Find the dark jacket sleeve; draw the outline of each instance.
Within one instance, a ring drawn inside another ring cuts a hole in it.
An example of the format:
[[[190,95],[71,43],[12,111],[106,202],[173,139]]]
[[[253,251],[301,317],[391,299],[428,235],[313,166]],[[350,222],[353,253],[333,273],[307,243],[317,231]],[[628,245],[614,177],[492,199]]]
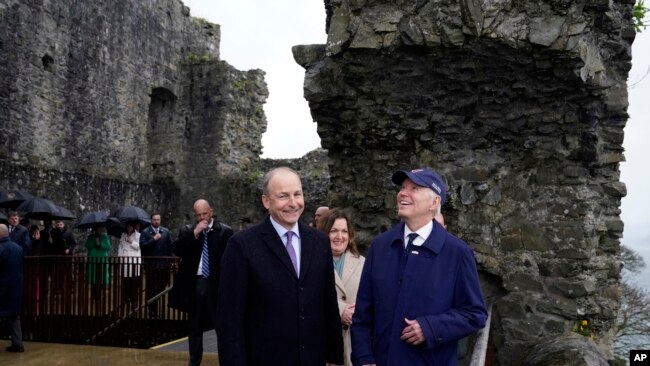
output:
[[[64,241],[65,241],[66,249],[67,249],[72,253],[77,245],[76,241],[72,232],[67,230],[66,231]]]
[[[193,230],[193,226],[186,225],[181,228],[178,238],[172,243],[172,252],[179,257],[183,258],[184,257],[191,252],[192,248],[203,244],[194,235]]]
[[[143,230],[140,237],[140,249],[146,252],[150,251],[150,250],[155,242],[154,237],[150,234],[149,230]]]
[[[483,299],[474,256],[470,249],[465,249],[457,269],[458,274],[453,291],[454,306],[443,313],[437,314],[431,314],[417,318],[425,336],[427,348],[434,348],[445,342],[455,341],[475,332],[484,327],[487,319],[487,311]]]

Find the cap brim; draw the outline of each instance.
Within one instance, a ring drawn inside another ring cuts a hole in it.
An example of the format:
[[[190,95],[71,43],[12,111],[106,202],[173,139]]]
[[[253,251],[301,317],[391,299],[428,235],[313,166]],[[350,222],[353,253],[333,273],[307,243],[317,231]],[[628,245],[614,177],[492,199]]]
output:
[[[392,177],[392,181],[397,185],[401,185],[404,181],[407,178],[414,182],[416,185],[427,188],[431,189],[431,188],[427,183],[423,181],[416,175],[410,172],[402,170],[395,172]]]

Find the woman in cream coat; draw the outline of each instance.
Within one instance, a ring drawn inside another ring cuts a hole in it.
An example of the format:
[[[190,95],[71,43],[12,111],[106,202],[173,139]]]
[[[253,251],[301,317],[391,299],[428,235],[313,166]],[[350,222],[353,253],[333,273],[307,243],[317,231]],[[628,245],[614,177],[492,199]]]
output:
[[[355,235],[352,225],[351,216],[345,211],[339,208],[331,209],[323,222],[322,230],[329,236],[331,248],[333,255],[336,289],[339,309],[343,331],[345,358],[345,366],[352,366],[350,357],[351,349],[350,327],[355,307],[356,298],[360,279],[365,259],[359,252],[354,241]]]
[[[122,234],[119,242],[118,253],[121,263],[122,289],[123,302],[132,302],[136,300],[140,291],[140,275],[141,253],[139,242],[140,233],[136,231],[134,222],[128,222],[126,225],[126,231]]]

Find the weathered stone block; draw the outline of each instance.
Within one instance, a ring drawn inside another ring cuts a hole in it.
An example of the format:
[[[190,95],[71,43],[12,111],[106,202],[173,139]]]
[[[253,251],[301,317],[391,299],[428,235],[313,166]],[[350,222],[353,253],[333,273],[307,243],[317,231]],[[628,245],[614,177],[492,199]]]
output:
[[[534,44],[538,44],[547,47],[551,45],[559,36],[565,21],[564,17],[552,16],[545,17],[531,18],[529,34],[529,41]]]
[[[515,273],[511,275],[504,279],[504,286],[506,290],[514,292],[517,291],[524,291],[539,292],[543,291],[543,286],[538,277],[532,274],[528,273]]]
[[[549,290],[557,294],[563,295],[569,298],[580,298],[592,293],[596,290],[596,286],[595,282],[591,279],[586,279],[582,281],[568,280],[561,278],[549,278],[547,281]]]
[[[547,293],[536,303],[536,309],[540,312],[559,315],[567,319],[574,320],[578,313],[578,308],[576,300],[567,298],[563,296],[559,296],[555,294]],[[565,323],[565,327],[569,327],[569,324]]]

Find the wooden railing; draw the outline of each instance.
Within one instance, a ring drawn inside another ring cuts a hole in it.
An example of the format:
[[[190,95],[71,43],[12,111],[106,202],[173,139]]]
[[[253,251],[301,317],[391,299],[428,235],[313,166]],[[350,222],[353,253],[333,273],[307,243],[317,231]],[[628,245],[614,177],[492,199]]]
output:
[[[179,259],[174,257],[106,257],[35,256],[25,258],[24,269],[24,290],[22,322],[23,338],[29,341],[36,341],[146,348],[186,336],[187,332],[187,314],[168,308],[168,295],[166,291],[173,282]]]

